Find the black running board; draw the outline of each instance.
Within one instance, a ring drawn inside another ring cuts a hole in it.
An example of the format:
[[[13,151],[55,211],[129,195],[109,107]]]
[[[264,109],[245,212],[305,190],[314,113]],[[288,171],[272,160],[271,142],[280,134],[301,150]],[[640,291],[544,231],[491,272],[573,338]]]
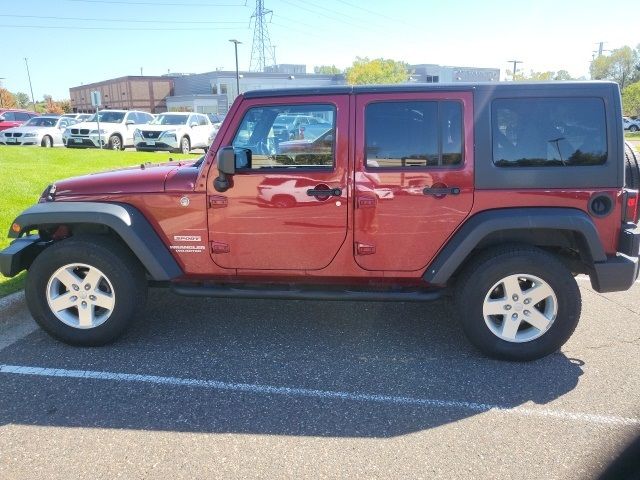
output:
[[[356,301],[389,302],[417,302],[432,301],[442,297],[445,292],[445,289],[421,290],[399,290],[395,291],[383,290],[342,290],[311,288],[283,289],[269,288],[259,288],[251,287],[187,284],[173,284],[170,289],[176,294],[188,296],[226,298],[261,299],[302,300]]]

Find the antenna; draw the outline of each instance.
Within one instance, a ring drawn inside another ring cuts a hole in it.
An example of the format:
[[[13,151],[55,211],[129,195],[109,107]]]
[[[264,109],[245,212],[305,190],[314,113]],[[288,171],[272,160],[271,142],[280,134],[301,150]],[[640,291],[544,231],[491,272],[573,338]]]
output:
[[[264,8],[264,0],[256,0],[256,7],[254,12],[251,17],[254,22],[254,33],[252,47],[250,66],[250,71],[263,72],[266,65],[275,65],[275,53],[269,36],[266,19],[267,15],[272,15],[273,11]]]

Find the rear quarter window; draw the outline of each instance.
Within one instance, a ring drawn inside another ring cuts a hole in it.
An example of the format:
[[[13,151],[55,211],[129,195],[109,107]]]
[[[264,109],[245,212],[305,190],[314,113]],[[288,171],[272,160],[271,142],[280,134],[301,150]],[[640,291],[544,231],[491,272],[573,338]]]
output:
[[[493,163],[499,167],[542,167],[602,165],[608,160],[605,109],[604,101],[599,98],[523,98],[521,99],[497,99],[492,102],[492,135]]]

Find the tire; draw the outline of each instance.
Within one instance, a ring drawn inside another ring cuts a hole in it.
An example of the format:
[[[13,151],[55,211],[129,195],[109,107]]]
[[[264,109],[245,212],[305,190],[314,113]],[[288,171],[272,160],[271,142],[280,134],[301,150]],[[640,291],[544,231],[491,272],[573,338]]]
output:
[[[108,143],[107,145],[109,149],[114,150],[124,150],[124,146],[122,140],[122,139],[119,135],[115,134],[109,137]]]
[[[630,131],[633,132],[637,132],[639,129],[640,128],[636,125],[631,125],[629,128]]]
[[[461,325],[469,341],[485,355],[503,360],[526,361],[538,359],[557,351],[570,337],[576,328],[581,312],[581,295],[577,284],[571,273],[557,257],[536,247],[524,245],[507,245],[487,250],[468,265],[460,275],[455,292],[455,303]],[[521,292],[515,301],[510,292]],[[546,295],[534,305],[530,303],[543,295]],[[529,289],[541,287],[538,294]],[[540,329],[528,322],[534,320]],[[486,314],[493,311],[506,313]]]
[[[53,146],[53,142],[51,137],[49,135],[45,135],[42,140],[41,142],[41,146],[46,148],[50,148]]]
[[[189,154],[191,149],[190,141],[188,137],[184,136],[181,140],[180,143],[180,152],[183,154]]]
[[[147,293],[145,271],[131,252],[117,240],[101,235],[87,235],[65,239],[49,247],[36,257],[28,272],[25,291],[28,308],[36,322],[53,337],[70,345],[87,346],[98,346],[108,344],[120,337],[144,309]],[[52,307],[57,300],[60,309],[55,314]],[[91,285],[92,280],[98,283]]]
[[[640,189],[640,172],[639,155],[631,145],[629,142],[625,142],[624,150],[625,158],[625,187],[633,189]]]

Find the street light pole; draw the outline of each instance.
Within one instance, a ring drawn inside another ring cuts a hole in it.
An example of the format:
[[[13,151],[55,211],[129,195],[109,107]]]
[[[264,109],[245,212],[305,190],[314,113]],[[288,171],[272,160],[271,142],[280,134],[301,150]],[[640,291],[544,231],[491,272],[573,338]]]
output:
[[[1,92],[0,94],[0,108],[4,107],[3,106],[3,102]],[[4,77],[0,77],[0,91],[2,88],[2,81],[6,79]]]
[[[512,81],[515,81],[515,77],[518,63],[524,63],[523,61],[515,60],[509,60],[508,62],[513,64],[512,79]]]
[[[29,83],[32,101],[33,109],[34,112],[36,112],[35,101],[33,93],[32,86],[29,69],[28,62],[28,60],[25,56],[24,61],[25,59],[26,68],[28,76]]]
[[[235,39],[230,39],[229,41],[233,43],[234,43],[235,55],[236,80],[236,88],[237,96],[240,95],[239,83],[239,79],[238,58],[238,44],[239,44],[243,43]]]

